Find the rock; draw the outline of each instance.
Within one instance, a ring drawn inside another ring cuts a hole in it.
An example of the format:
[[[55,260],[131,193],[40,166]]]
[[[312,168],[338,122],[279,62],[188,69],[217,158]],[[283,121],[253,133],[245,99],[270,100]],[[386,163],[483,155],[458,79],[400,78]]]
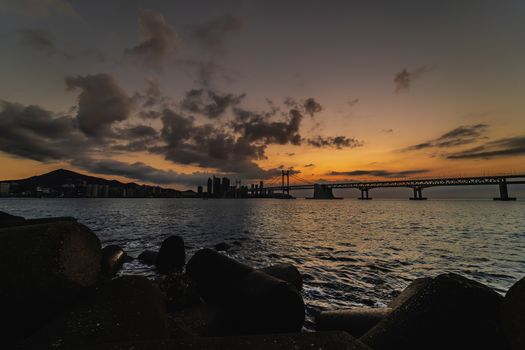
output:
[[[403,304],[421,289],[428,285],[433,280],[429,276],[424,278],[419,278],[414,280],[396,297],[387,305],[393,309],[397,308]]]
[[[161,293],[150,281],[143,277],[135,276],[127,276],[108,281],[99,286],[92,295],[62,314],[43,328],[17,345],[14,349],[76,349],[88,346],[119,341],[137,341],[151,339],[166,338],[168,334],[164,301]]]
[[[176,339],[154,340],[139,342],[124,342],[110,344],[106,344],[82,349],[85,350],[169,350],[174,349],[186,350],[190,349],[195,350],[221,350],[225,349],[232,350],[296,350],[301,349],[346,350],[371,350],[366,345],[344,332],[307,332],[303,333],[283,334],[276,334],[249,336],[217,337],[208,337],[204,338],[194,337]]]
[[[363,336],[361,340],[375,350],[390,349],[509,349],[499,321],[499,311],[503,298],[491,289],[479,283],[455,274],[447,273],[436,277],[399,306]]]
[[[243,278],[237,289],[232,291],[232,299],[229,305],[225,308],[224,315],[219,315],[220,325],[218,334],[265,334],[299,332],[304,324],[305,314],[305,306],[301,295],[295,287],[286,282],[268,275],[261,271],[253,271]]]
[[[126,254],[120,246],[116,245],[108,245],[102,249],[101,271],[104,276],[108,276],[110,277],[115,275],[118,271],[123,263],[127,261]]]
[[[355,308],[346,310],[328,311],[323,311],[318,314],[315,319],[316,329],[320,331],[338,330],[345,331],[355,337],[359,338],[379,322],[390,312],[391,308],[366,308]]]
[[[147,265],[155,265],[157,259],[158,253],[154,251],[147,250],[143,252],[137,257],[138,260]]]
[[[10,226],[19,224],[24,222],[25,220],[26,219],[20,216],[16,216],[0,211],[0,228],[4,227],[8,227]]]
[[[231,247],[228,243],[222,242],[220,243],[219,243],[214,246],[215,250],[220,251],[227,251],[232,248]]]
[[[503,302],[501,315],[504,331],[511,345],[512,349],[525,349],[525,278],[523,278],[515,283],[507,292]]]
[[[280,279],[289,283],[296,287],[298,290],[302,290],[303,280],[302,276],[299,271],[294,265],[285,263],[273,265],[260,269],[259,270],[264,272],[276,278]]]
[[[185,264],[185,251],[184,242],[182,238],[178,236],[171,236],[164,240],[159,250],[158,257],[157,255],[156,265],[160,273],[167,273],[175,271],[181,271]]]
[[[4,345],[26,336],[35,330],[85,293],[86,288],[93,286],[98,280],[100,271],[101,251],[100,242],[94,233],[86,227],[75,222],[54,222],[56,223],[0,228],[0,275],[2,279],[0,291],[0,305],[2,324],[1,332]]]
[[[299,331],[303,325],[305,316],[304,303],[300,294],[295,287],[286,282],[271,276],[261,271],[256,271],[249,267],[211,249],[204,249],[197,252],[190,260],[186,268],[186,274],[195,281],[199,294],[208,304],[217,306],[216,316],[211,327],[211,332],[215,334],[245,334],[291,332]]]
[[[211,249],[202,249],[195,253],[186,266],[186,273],[196,284],[199,295],[208,303],[214,303],[223,304],[228,302],[231,298],[231,292],[236,288],[243,277],[253,271],[253,268],[241,263]]]

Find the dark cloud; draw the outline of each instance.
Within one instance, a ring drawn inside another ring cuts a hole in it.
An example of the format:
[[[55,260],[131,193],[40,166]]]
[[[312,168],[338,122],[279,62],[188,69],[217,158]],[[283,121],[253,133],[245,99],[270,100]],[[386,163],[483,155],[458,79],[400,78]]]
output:
[[[167,23],[163,15],[157,12],[150,10],[140,10],[138,16],[140,29],[143,41],[135,47],[125,50],[125,54],[137,57],[143,66],[156,69],[160,69],[167,54],[175,49],[177,45],[177,35],[173,28]]]
[[[438,139],[431,140],[405,148],[404,151],[412,151],[430,148],[447,148],[470,144],[477,142],[486,137],[484,136],[489,126],[485,124],[474,124],[476,125],[464,126],[460,126],[442,135]]]
[[[414,81],[420,78],[425,74],[432,71],[435,67],[423,66],[418,68],[411,72],[406,69],[404,69],[396,74],[394,78],[395,90],[396,93],[404,91],[409,89]]]
[[[394,132],[395,131],[391,128],[387,129],[381,129],[381,132],[384,133],[390,134]]]
[[[398,178],[427,173],[431,170],[423,169],[415,169],[413,170],[398,171],[380,170],[366,170],[340,171],[333,171],[328,173],[327,175],[334,176],[344,175],[347,176],[370,176],[390,178]]]
[[[309,114],[312,118],[316,113],[322,112],[323,108],[314,98],[309,98],[304,101],[303,105],[305,113]]]
[[[189,186],[203,185],[210,174],[203,173],[182,174],[171,170],[164,170],[152,167],[141,162],[127,163],[110,159],[97,159],[85,158],[74,160],[72,163],[74,166],[96,174],[121,176],[141,182],[152,183],[164,185],[171,184],[183,184]]]
[[[327,137],[326,138],[319,136],[307,140],[307,143],[312,146],[320,148],[325,147],[333,147],[337,149],[350,148],[354,148],[363,146],[363,142],[354,138],[349,138],[345,136]]]
[[[133,95],[132,100],[139,108],[138,115],[144,119],[155,119],[159,118],[163,109],[168,107],[171,102],[170,98],[169,98],[162,93],[158,80],[153,78],[145,78],[146,86],[143,92],[137,92]]]
[[[233,130],[238,133],[249,142],[261,142],[265,144],[287,144],[300,145],[302,140],[299,131],[303,116],[299,110],[291,109],[285,120],[279,121],[274,121],[270,120],[271,115],[253,112],[238,108],[235,108],[236,120],[232,122]]]
[[[243,26],[243,21],[239,18],[229,14],[222,17],[209,21],[194,28],[193,29],[190,34],[190,40],[206,50],[210,50],[218,52],[223,52],[225,49],[225,42],[231,35],[240,31]]]
[[[133,108],[133,101],[128,96],[125,91],[111,75],[105,74],[99,74],[95,75],[90,75],[65,78],[68,90],[78,89],[82,90],[78,98],[78,106],[77,119],[79,124],[79,128],[88,136],[93,137],[107,137],[113,135],[112,125],[116,122],[126,120],[130,114]]]
[[[1,111],[0,116],[0,151],[19,157],[40,161],[67,160],[76,154],[80,154],[93,145],[77,130],[75,120],[69,116],[57,115],[38,106],[25,106],[0,100]]]
[[[243,94],[239,95],[229,94],[221,94],[209,89],[193,89],[188,91],[181,103],[181,108],[187,111],[204,115],[211,119],[217,118],[223,115],[228,109],[228,108],[237,106],[241,102],[245,95]]]
[[[451,159],[487,159],[492,158],[525,155],[525,136],[518,136],[516,137],[500,139],[488,142],[480,146],[454,153],[446,155],[446,158]]]
[[[354,99],[348,99],[348,102],[349,106],[353,107],[354,106],[358,104],[360,100],[361,99],[356,98]]]
[[[60,49],[56,46],[52,37],[50,33],[44,30],[40,29],[23,29],[18,31],[20,39],[20,43],[35,50],[40,51],[44,53],[49,56],[58,56],[67,59],[73,59],[74,55],[73,54]]]
[[[312,167],[316,166],[312,163],[308,164],[307,164],[302,167],[306,167],[304,168],[308,167]]]

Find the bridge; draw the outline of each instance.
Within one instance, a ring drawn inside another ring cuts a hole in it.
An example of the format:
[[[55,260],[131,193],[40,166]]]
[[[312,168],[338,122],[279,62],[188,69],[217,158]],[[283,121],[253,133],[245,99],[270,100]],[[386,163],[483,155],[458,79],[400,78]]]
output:
[[[424,200],[428,198],[423,197],[423,189],[433,187],[451,186],[498,185],[500,196],[493,200],[509,201],[517,199],[509,196],[508,185],[521,184],[525,184],[525,174],[513,175],[480,176],[476,177],[454,177],[388,180],[366,181],[340,182],[318,184],[310,183],[300,177],[292,171],[288,170],[282,170],[281,174],[269,180],[266,187],[261,180],[260,185],[251,188],[251,192],[252,196],[260,196],[284,198],[292,198],[289,191],[298,190],[314,190],[314,196],[310,199],[337,199],[333,194],[333,189],[347,189],[351,188],[360,190],[361,194],[359,199],[364,200],[368,200],[372,198],[368,195],[370,190],[380,188],[411,188],[414,196],[409,198],[412,200]],[[297,182],[295,184],[290,184],[290,177]],[[280,178],[280,183],[277,183]]]

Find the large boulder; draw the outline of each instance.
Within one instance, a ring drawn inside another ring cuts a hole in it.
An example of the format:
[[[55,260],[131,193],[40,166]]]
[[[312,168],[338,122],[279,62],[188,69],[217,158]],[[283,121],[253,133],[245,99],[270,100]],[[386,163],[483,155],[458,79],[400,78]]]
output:
[[[389,308],[353,308],[353,309],[330,311],[322,311],[317,315],[315,321],[317,331],[340,330],[345,331],[355,337],[359,338],[368,331],[386,316],[392,310]]]
[[[200,296],[208,303],[214,303],[223,304],[227,302],[231,299],[231,292],[237,288],[240,280],[255,269],[250,267],[213,250],[209,249],[202,249],[195,253],[189,261],[186,267],[186,273],[195,283]]]
[[[515,283],[507,292],[502,305],[501,317],[505,333],[511,345],[512,349],[518,350],[525,349],[525,278],[523,278]]]
[[[211,333],[220,335],[229,334],[249,334],[295,332],[300,330],[304,322],[305,312],[302,296],[294,286],[282,280],[273,277],[261,271],[256,271],[249,267],[213,250],[203,249],[195,254],[188,263],[186,270],[189,277],[193,279],[202,298],[209,304],[217,307],[216,314],[211,326]]]
[[[166,314],[163,296],[158,289],[146,278],[137,276],[127,276],[108,281],[98,286],[92,294],[80,303],[74,306],[15,347],[15,349],[76,349],[98,344],[120,341],[135,341],[164,338],[168,336],[166,321]]]
[[[181,271],[185,264],[185,249],[184,242],[182,238],[178,236],[171,236],[164,240],[159,250],[158,255],[156,261],[156,265],[160,273],[164,274],[175,271]]]
[[[137,258],[138,260],[147,265],[155,265],[157,260],[158,254],[158,252],[149,250],[145,250],[147,251],[143,251]]]
[[[175,349],[186,350],[222,350],[226,349],[231,350],[294,350],[303,349],[344,350],[371,350],[366,345],[344,332],[306,332],[304,333],[279,334],[221,337],[208,337],[204,338],[194,337],[137,342],[123,342],[100,345],[82,349],[86,350],[171,350]]]
[[[438,276],[399,306],[363,336],[361,340],[375,350],[390,349],[507,349],[508,346],[504,337],[499,318],[500,308],[503,298],[494,291],[482,284],[452,273],[446,273]]]
[[[117,245],[108,245],[102,249],[101,271],[104,276],[110,277],[115,275],[123,264],[123,263],[127,261],[128,259],[127,255],[121,247]]]
[[[261,271],[276,278],[280,279],[289,283],[296,287],[298,290],[302,290],[303,280],[302,276],[299,271],[294,265],[285,263],[280,263],[263,268],[259,269]]]
[[[0,291],[1,328],[3,344],[25,337],[77,299],[99,280],[101,253],[100,241],[93,232],[86,227],[75,222],[56,222],[54,223],[12,227],[0,229],[0,274],[2,281]]]
[[[31,219],[26,219],[22,217],[18,216],[14,216],[4,212],[0,212],[0,228],[20,226],[32,225],[49,223],[67,221],[76,222],[77,220],[72,217],[51,217]]]
[[[414,280],[396,297],[388,304],[389,308],[395,309],[402,305],[420,290],[432,282],[432,277],[424,277],[422,278],[418,278]]]
[[[0,228],[3,227],[8,227],[10,226],[19,224],[24,222],[25,220],[26,219],[20,216],[16,216],[0,211]]]

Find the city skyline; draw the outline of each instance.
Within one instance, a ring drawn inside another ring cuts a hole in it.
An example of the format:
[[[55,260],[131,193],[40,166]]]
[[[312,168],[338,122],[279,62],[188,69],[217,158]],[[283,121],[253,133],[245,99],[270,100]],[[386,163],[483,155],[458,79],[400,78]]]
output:
[[[417,2],[413,1],[364,3],[351,1],[317,2],[230,1],[220,2],[116,1],[112,3],[51,0],[45,2],[0,0],[2,43],[0,101],[0,181],[26,177],[60,168],[146,184],[195,189],[214,174],[251,183],[272,178],[282,169],[292,169],[310,182],[492,174],[525,173],[525,100],[524,36],[525,5],[518,1]]]

